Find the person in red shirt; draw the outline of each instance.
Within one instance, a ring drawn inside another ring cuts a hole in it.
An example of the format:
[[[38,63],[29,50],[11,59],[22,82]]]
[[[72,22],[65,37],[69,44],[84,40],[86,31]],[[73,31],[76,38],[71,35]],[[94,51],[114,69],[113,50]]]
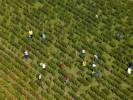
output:
[[[60,63],[59,66],[61,69],[64,69],[64,64],[62,63]]]

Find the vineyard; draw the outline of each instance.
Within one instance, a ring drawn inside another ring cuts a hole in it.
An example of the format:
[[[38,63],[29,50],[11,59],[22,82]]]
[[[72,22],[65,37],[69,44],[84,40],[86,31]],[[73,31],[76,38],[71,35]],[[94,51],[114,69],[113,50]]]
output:
[[[127,74],[128,64],[133,62],[133,0],[0,0],[0,100],[133,100],[133,74]],[[31,30],[33,31],[33,35],[32,40],[27,39],[28,32]],[[29,54],[29,58],[26,60],[23,56],[26,49]],[[44,70],[38,65],[42,62],[46,64],[46,68]],[[42,41],[41,33],[46,35],[46,39]],[[42,75],[41,80],[38,79],[38,75]],[[94,55],[97,56],[96,62],[94,59]]]

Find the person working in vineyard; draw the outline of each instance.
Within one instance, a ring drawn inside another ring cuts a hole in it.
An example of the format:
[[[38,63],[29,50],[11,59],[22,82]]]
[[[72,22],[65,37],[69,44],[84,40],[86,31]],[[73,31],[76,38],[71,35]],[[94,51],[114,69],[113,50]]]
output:
[[[68,76],[65,76],[65,83],[68,83],[70,79]]]
[[[40,37],[41,42],[44,42],[46,38],[46,36],[43,32],[40,36],[41,38]]]
[[[92,62],[92,67],[96,68],[94,67],[96,67],[96,62],[98,59],[98,55],[96,53],[94,56],[93,64]]]
[[[86,61],[83,61],[82,64],[82,66],[86,66]]]
[[[87,52],[83,49],[82,48],[82,53],[85,54]]]
[[[64,69],[64,63],[61,62],[59,65],[60,68],[63,69]]]
[[[98,20],[99,17],[96,13],[96,16],[95,16]]]
[[[96,65],[95,62],[94,64],[93,62],[92,67],[94,67],[95,69]]]
[[[41,65],[42,69],[45,69],[46,68],[46,64],[44,63],[40,63],[40,67]]]
[[[40,74],[39,73],[38,80],[41,80],[42,79],[42,75]]]
[[[84,59],[85,58],[85,54],[87,52],[83,49],[82,48],[80,55],[80,57]]]
[[[43,32],[41,36],[44,41],[46,38],[46,36]]]
[[[127,72],[129,73],[127,74],[131,74],[132,72],[133,67],[133,63],[129,63]]]
[[[98,58],[97,54],[94,55],[94,60],[97,60]]]
[[[92,74],[92,76],[97,77],[101,77],[101,73],[99,72],[97,72],[93,71]]]
[[[116,39],[120,41],[120,40],[122,37],[122,33],[120,32],[116,32],[115,35]]]
[[[24,53],[24,58],[27,59],[28,59],[29,55],[28,51],[26,50]]]
[[[29,40],[32,40],[33,36],[33,31],[29,31],[29,35],[28,36]]]

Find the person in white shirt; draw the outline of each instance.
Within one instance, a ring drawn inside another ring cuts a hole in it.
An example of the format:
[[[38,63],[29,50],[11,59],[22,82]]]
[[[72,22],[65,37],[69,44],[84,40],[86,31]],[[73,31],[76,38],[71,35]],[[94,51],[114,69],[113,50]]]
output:
[[[98,18],[99,16],[98,17],[97,13],[95,17]]]
[[[39,80],[41,80],[42,76],[43,75],[39,74],[38,79]]]
[[[133,63],[129,63],[127,72],[129,73],[127,74],[131,74],[132,72],[133,67]]]
[[[84,54],[87,52],[83,49],[82,52]]]
[[[28,51],[26,50],[24,53],[24,58],[27,59],[28,59],[29,55]]]
[[[82,48],[80,55],[80,57],[84,59],[85,58],[85,54],[87,52],[83,49]]]
[[[40,67],[41,65],[42,69],[45,69],[46,68],[46,64],[44,63],[40,63]]]
[[[95,69],[96,65],[97,64],[92,64],[92,68],[93,66]]]
[[[45,40],[46,36],[43,32],[42,37],[43,40],[44,38]]]
[[[132,72],[132,68],[128,68],[128,74],[131,74]]]
[[[98,59],[98,57],[95,53],[94,58],[97,59]]]
[[[43,32],[41,35],[41,41],[44,42],[46,38],[46,36]]]

